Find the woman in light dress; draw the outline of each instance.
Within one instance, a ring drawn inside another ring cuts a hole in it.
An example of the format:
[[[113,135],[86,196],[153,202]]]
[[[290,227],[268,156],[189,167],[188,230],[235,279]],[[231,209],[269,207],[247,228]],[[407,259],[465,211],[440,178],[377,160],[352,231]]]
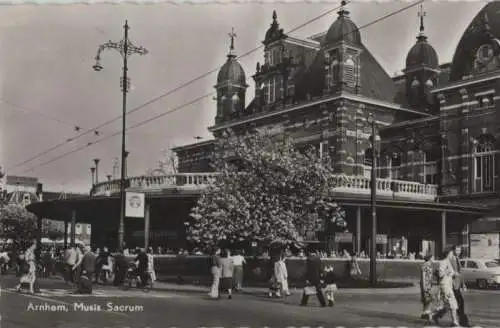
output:
[[[285,258],[283,254],[282,253],[279,260],[275,262],[274,267],[274,276],[276,280],[277,286],[276,297],[280,297],[282,292],[285,296],[289,296],[290,295],[288,283],[288,275],[286,266],[285,262]]]
[[[148,262],[148,273],[152,282],[156,281],[156,273],[154,267],[154,256],[152,252],[152,248],[148,248],[147,252]]]
[[[424,262],[421,268],[420,291],[421,289],[421,299],[423,310],[421,318],[430,321],[433,317],[434,313],[437,313],[441,310],[440,305],[440,293],[439,286],[437,286],[437,291],[435,287],[438,283],[436,275],[436,267],[433,255],[427,254],[429,255],[424,256]],[[433,302],[436,306],[436,309],[432,309]]]
[[[27,267],[23,273],[20,279],[20,283],[16,286],[16,290],[19,291],[22,289],[23,284],[29,284],[29,292],[34,295],[34,285],[36,278],[36,267],[35,254],[35,250],[37,246],[35,241],[26,251],[24,257],[25,264]]]
[[[243,266],[246,262],[245,263],[245,258],[242,256],[241,251],[238,251],[232,258],[234,269],[233,275],[234,279],[234,286],[236,291],[237,291],[241,290],[242,286],[243,276]]]
[[[444,310],[434,315],[434,320],[437,326],[440,317],[446,312],[443,311],[449,310],[451,315],[452,323],[452,327],[459,327],[458,320],[458,304],[453,291],[453,279],[458,273],[454,269],[451,263],[454,255],[452,249],[448,249],[443,253],[443,258],[440,262],[438,271],[440,292],[441,298],[444,306]]]

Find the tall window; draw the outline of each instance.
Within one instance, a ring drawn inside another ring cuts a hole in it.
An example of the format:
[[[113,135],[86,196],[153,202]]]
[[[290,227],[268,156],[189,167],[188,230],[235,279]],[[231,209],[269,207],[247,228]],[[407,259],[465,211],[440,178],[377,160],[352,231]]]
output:
[[[490,142],[484,142],[476,145],[474,151],[473,157],[474,161],[474,192],[490,192],[495,190],[495,179],[497,175],[495,168],[495,154],[493,144]]]
[[[401,158],[401,154],[398,153],[394,153],[390,159],[390,178],[393,179],[399,179],[400,175],[401,166],[402,162]]]
[[[277,76],[272,76],[266,84],[266,89],[267,93],[266,98],[266,103],[269,104],[273,103],[277,100],[280,95],[281,91],[280,92],[281,88],[282,78]]]
[[[344,80],[347,85],[353,86],[356,84],[355,77],[355,64],[354,60],[350,57],[345,61],[344,66]]]
[[[237,112],[239,99],[238,95],[235,93],[232,97],[232,101],[231,108],[232,114],[235,114]]]
[[[432,152],[421,151],[420,156],[420,163],[422,166],[421,179],[421,183],[428,184],[438,184],[437,177],[438,172],[437,167],[437,163],[435,158]]]

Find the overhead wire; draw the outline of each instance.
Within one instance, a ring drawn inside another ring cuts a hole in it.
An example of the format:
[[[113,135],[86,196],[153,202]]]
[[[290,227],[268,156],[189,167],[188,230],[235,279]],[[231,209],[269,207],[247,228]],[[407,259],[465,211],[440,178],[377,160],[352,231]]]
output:
[[[115,136],[119,135],[122,131],[120,130],[99,139],[93,142],[88,143],[54,158],[32,167],[22,172],[30,172],[42,166],[47,165],[67,156],[80,151],[91,146]],[[165,116],[204,99],[215,94],[215,92],[204,95],[175,108],[133,125],[126,128],[128,130],[138,127]],[[219,69],[215,69],[187,82],[176,88],[150,100],[147,102],[127,112],[130,113],[141,109],[184,87],[201,79],[218,70]],[[381,17],[367,24],[363,25],[350,33],[355,32],[391,17],[414,7],[425,1],[421,0],[416,2]],[[342,5],[332,9],[331,9],[291,30],[291,31],[295,31],[343,7]],[[238,57],[239,58],[243,57],[263,47],[263,44],[246,53]],[[117,120],[122,116],[114,119],[113,118],[98,126],[99,128]],[[57,147],[52,147],[51,150],[55,149]],[[82,135],[87,133],[83,132]]]

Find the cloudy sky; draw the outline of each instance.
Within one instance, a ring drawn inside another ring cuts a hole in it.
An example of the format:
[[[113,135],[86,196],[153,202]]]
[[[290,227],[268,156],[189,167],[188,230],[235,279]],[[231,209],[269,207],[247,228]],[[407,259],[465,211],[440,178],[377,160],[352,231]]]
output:
[[[0,166],[6,168],[7,174],[39,177],[46,190],[58,190],[88,192],[90,185],[90,170],[93,158],[100,158],[100,180],[112,171],[113,160],[120,154],[120,134],[94,144],[101,138],[119,132],[121,125],[119,120],[98,129],[100,136],[89,134],[70,142],[65,141],[78,135],[73,128],[78,125],[84,132],[117,117],[121,114],[121,96],[119,84],[121,73],[121,58],[110,50],[102,55],[104,70],[98,73],[91,70],[98,45],[109,40],[120,41],[124,22],[127,18],[131,27],[130,38],[134,44],[146,47],[150,51],[145,57],[133,56],[130,60],[129,74],[133,86],[128,98],[129,111],[223,64],[228,47],[228,34],[233,26],[237,34],[236,49],[239,55],[259,46],[270,23],[273,9],[277,10],[279,23],[285,32],[337,7],[338,2],[315,4],[301,3],[289,4],[194,4],[116,5],[69,5],[63,6],[37,5],[0,6]],[[209,97],[130,131],[127,138],[127,148],[130,152],[129,175],[138,175],[155,166],[165,148],[195,142],[194,137],[211,138],[205,127],[213,125],[215,113],[214,101]],[[402,13],[361,30],[363,41],[391,76],[403,68],[406,53],[415,41],[418,29],[417,6]],[[439,54],[440,62],[450,61],[460,37],[468,24],[484,4],[476,2],[428,2],[426,6],[426,33]],[[216,77],[214,73],[129,115],[127,125],[133,125],[180,106],[213,91]],[[408,5],[405,1],[383,3],[353,3],[348,6],[353,20],[359,27],[369,24],[378,18]],[[332,13],[292,33],[296,36],[305,37],[325,31],[336,18],[336,13]],[[252,75],[257,61],[263,61],[263,54],[261,49],[240,60],[251,86],[246,94],[253,95]],[[31,161],[26,161],[51,148],[56,149]]]

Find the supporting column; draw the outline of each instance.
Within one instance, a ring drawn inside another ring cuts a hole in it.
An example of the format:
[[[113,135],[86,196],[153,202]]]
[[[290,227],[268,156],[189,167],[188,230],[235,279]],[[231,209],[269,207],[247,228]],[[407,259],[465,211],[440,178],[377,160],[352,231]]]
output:
[[[40,263],[41,257],[41,250],[42,246],[41,242],[42,234],[42,218],[41,216],[37,216],[37,225],[36,244],[37,242],[35,253],[35,258],[37,263]]]
[[[64,242],[63,246],[64,244],[64,249],[67,249],[68,247],[68,242],[67,244],[68,236],[68,222],[65,218],[64,225]]]
[[[147,203],[145,205],[145,213],[144,232],[144,247],[147,251],[147,249],[149,245],[150,224],[150,217],[151,205]]]
[[[442,213],[441,211],[441,225],[440,248],[440,253],[439,255],[443,254],[444,251],[446,247],[446,238],[447,234],[446,227],[447,214],[444,210]]]
[[[72,210],[71,225],[70,239],[70,243],[71,247],[74,247],[75,245],[76,224],[76,210]]]
[[[356,238],[355,251],[358,255],[358,257],[361,252],[361,219],[362,211],[360,206],[356,207]]]

